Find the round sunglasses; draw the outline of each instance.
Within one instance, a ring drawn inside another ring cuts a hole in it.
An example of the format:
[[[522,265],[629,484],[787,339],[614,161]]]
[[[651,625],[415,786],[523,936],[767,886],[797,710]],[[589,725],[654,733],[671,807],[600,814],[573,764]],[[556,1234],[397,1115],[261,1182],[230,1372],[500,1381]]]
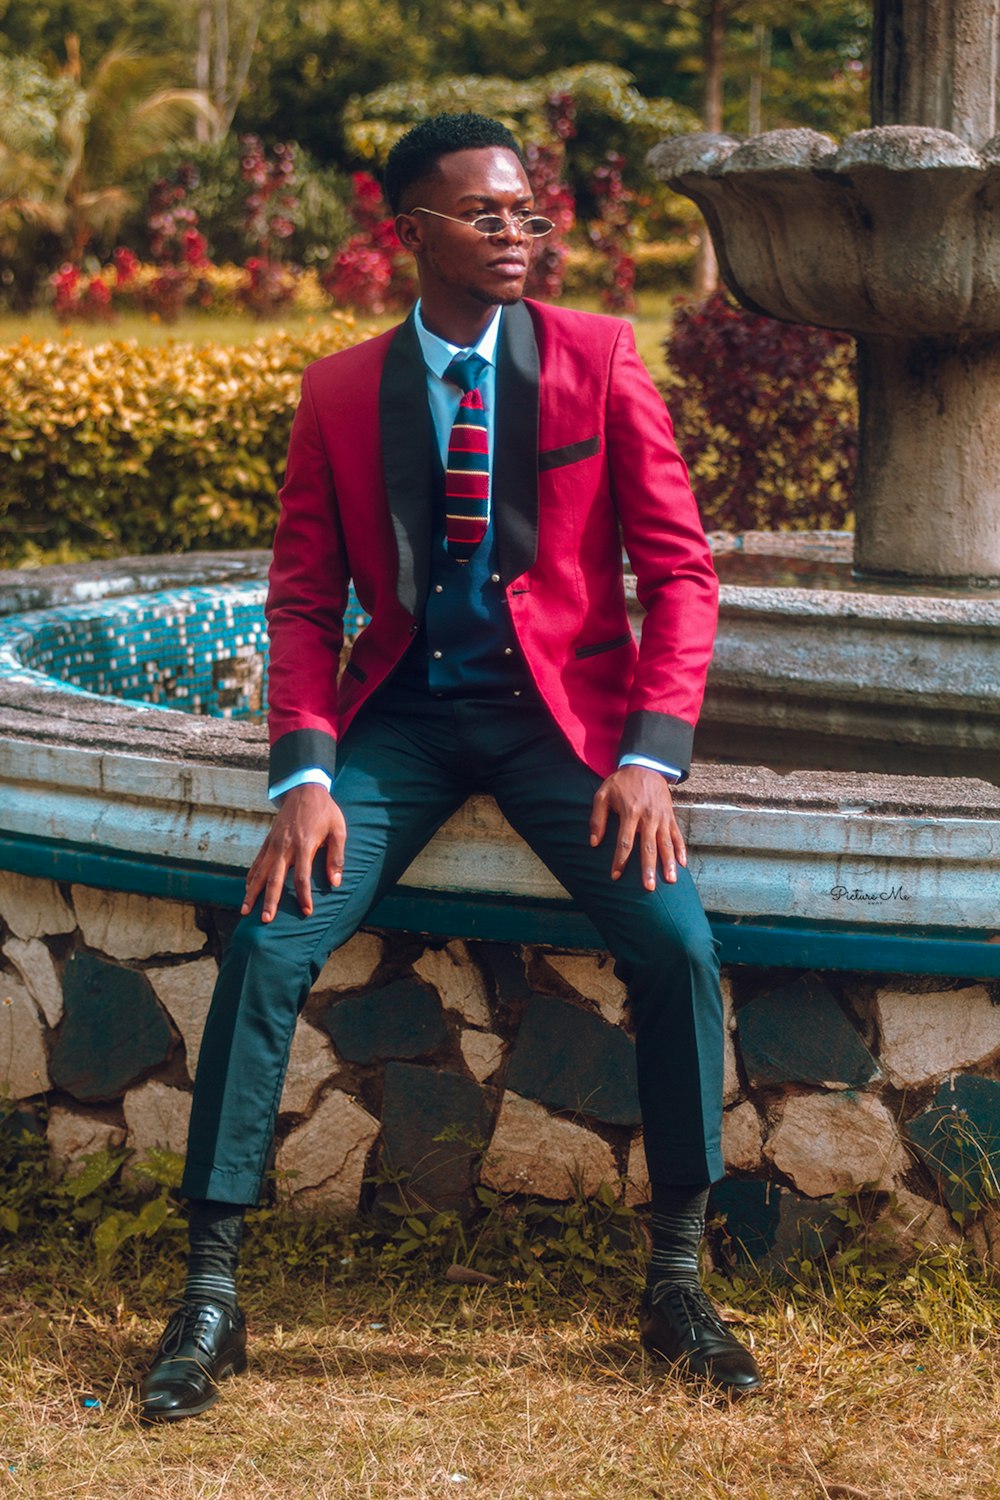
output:
[[[422,212],[454,222],[473,229],[479,234],[486,237],[497,235],[512,227],[525,236],[533,238],[543,237],[551,232],[555,227],[554,222],[542,215],[527,214],[522,217],[515,215],[509,218],[494,214],[483,214],[471,220],[459,218],[422,207],[414,207],[409,213]]]

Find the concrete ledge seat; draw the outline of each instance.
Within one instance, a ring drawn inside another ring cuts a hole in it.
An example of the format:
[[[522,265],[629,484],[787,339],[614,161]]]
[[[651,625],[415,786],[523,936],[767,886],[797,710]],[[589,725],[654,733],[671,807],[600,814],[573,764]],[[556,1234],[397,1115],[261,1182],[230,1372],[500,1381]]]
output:
[[[844,771],[776,771],[756,766],[702,763],[676,797],[691,849],[691,867],[728,962],[1000,976],[1000,788],[985,781]],[[11,669],[0,678],[0,869],[238,907],[246,870],[272,817],[266,794],[266,733],[261,723],[198,716],[48,684],[42,673]],[[596,932],[572,907],[566,894],[502,819],[490,798],[473,798],[437,835],[372,917],[374,925],[567,946],[599,946]],[[129,561],[97,569],[68,568],[0,577],[0,615],[164,588],[247,583],[265,571],[266,553]]]

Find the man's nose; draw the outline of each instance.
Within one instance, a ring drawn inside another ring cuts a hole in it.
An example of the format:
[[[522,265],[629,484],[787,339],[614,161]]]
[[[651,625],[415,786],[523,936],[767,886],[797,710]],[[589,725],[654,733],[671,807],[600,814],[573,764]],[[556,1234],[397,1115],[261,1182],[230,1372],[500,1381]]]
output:
[[[503,215],[504,221],[504,228],[497,237],[519,241],[525,238],[523,229],[519,220],[511,216]]]

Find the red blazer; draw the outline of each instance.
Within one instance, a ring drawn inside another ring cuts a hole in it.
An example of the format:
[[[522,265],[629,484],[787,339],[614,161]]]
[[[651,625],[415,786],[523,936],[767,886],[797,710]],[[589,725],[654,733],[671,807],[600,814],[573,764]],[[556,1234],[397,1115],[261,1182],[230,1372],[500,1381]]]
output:
[[[576,754],[603,777],[630,751],[687,769],[712,648],[717,610],[717,584],[707,543],[666,409],[637,354],[631,329],[622,321],[526,301],[504,309],[498,346],[495,448],[492,503],[502,576],[517,638],[539,692]],[[320,360],[307,369],[291,436],[267,605],[270,639],[269,700],[272,784],[308,765],[335,771],[336,739],[400,660],[418,628],[427,588],[432,497],[432,427],[422,358],[412,319],[375,339]],[[359,636],[339,688],[336,680],[349,580],[372,621]],[[646,616],[638,649],[627,619],[620,542],[624,540]]]

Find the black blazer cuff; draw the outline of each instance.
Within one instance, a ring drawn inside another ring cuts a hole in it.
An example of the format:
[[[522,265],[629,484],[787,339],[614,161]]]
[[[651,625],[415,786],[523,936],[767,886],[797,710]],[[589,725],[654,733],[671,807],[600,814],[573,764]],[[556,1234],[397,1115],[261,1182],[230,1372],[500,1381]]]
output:
[[[269,764],[269,785],[274,786],[300,771],[310,768],[323,769],[332,779],[335,775],[337,742],[335,737],[323,731],[314,729],[303,729],[286,732],[271,746]]]
[[[678,768],[681,782],[687,779],[691,760],[694,730],[692,725],[677,717],[650,710],[637,710],[627,716],[619,748],[619,757],[628,754],[642,755]]]

